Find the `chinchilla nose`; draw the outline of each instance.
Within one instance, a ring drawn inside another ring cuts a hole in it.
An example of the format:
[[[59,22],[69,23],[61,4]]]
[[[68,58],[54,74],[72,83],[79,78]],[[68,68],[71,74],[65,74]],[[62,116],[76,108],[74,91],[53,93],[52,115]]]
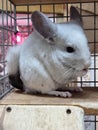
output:
[[[91,64],[90,60],[88,63],[87,61],[84,65],[84,66],[83,70],[87,70],[90,66]]]

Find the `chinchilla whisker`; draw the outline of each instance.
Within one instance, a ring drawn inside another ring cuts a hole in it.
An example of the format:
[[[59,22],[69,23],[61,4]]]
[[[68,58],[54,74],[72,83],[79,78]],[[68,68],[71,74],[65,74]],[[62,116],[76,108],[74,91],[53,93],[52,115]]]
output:
[[[68,76],[73,69],[72,68],[68,68],[70,69],[67,69],[67,71],[65,70],[64,74],[63,72],[63,77],[64,77]],[[61,81],[62,80],[62,76],[59,76],[58,81]]]

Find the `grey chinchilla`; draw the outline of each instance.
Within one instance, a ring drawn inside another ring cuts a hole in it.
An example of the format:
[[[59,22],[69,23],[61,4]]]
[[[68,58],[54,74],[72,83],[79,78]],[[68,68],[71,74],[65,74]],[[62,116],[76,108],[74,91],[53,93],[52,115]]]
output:
[[[24,42],[22,45],[16,46],[13,47],[9,49],[6,57],[7,63],[7,69],[9,76],[10,83],[15,87],[23,90],[29,92],[38,92],[42,94],[52,95],[56,96],[67,97],[71,97],[72,94],[68,91],[59,91],[59,89],[63,87],[62,86],[66,88],[66,83],[80,76],[80,77],[86,74],[89,66],[90,66],[90,52],[89,50],[87,38],[85,34],[83,29],[82,20],[81,16],[75,7],[71,6],[70,11],[70,21],[65,23],[53,23],[46,15],[41,12],[37,11],[33,12],[31,18],[34,29],[32,33],[29,36]]]

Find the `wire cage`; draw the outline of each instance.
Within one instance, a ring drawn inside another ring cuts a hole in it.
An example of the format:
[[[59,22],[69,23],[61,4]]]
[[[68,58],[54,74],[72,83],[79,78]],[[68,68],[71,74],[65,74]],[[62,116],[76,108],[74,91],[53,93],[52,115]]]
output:
[[[76,79],[71,85],[76,84],[81,87],[89,86],[90,87],[97,87],[98,85],[98,1],[96,0],[86,0],[82,1],[78,0],[60,0],[51,1],[53,0],[47,1],[48,0],[39,1],[35,1],[31,0],[27,1],[23,0],[19,1],[20,0],[0,0],[1,4],[0,5],[0,98],[1,98],[12,89],[12,87],[9,83],[8,79],[8,75],[6,71],[6,62],[5,58],[7,51],[8,48],[14,45],[19,44],[23,44],[23,42],[33,30],[32,24],[31,21],[31,15],[32,11],[37,10],[41,11],[47,15],[52,21],[57,23],[69,21],[69,9],[71,5],[75,6],[82,16],[83,17],[84,27],[86,34],[88,38],[88,42],[90,47],[91,55],[91,67],[90,67],[88,72],[84,77]],[[98,130],[97,123],[98,120],[96,116],[86,116],[85,119],[86,129],[89,130]]]

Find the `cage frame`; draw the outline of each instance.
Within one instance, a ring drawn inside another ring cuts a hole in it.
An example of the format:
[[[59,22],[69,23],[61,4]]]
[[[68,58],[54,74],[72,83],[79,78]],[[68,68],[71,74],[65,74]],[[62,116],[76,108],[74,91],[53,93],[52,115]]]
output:
[[[91,88],[89,89],[90,88],[85,88],[85,90],[84,95],[86,96],[81,97],[81,99],[78,98],[80,97],[79,95],[75,97],[75,94],[73,100],[69,100],[68,98],[68,104],[66,104],[66,103],[63,99],[58,100],[58,98],[56,104],[55,104],[55,100],[51,101],[51,98],[44,100],[43,99],[43,97],[41,97],[43,101],[43,102],[40,102],[43,106],[43,104],[47,105],[49,100],[50,100],[49,105],[53,105],[52,104],[58,105],[58,104],[62,105],[66,105],[69,106],[67,105],[77,106],[83,108],[86,114],[98,115],[98,108],[97,104],[98,100],[97,101],[98,97],[96,91],[98,91],[97,88]],[[17,30],[16,28],[17,22],[16,24],[17,20],[16,16],[17,12],[16,10],[17,6],[27,6],[27,10],[29,10],[29,6],[32,5],[38,5],[39,3],[40,7],[40,10],[42,10],[41,7],[42,5],[46,5],[50,4],[49,5],[53,4],[53,8],[55,4],[65,4],[66,2],[67,8],[67,13],[68,11],[68,6],[69,2],[70,4],[72,3],[76,4],[78,2],[80,4],[80,8],[81,8],[81,4],[84,3],[94,3],[94,9],[96,13],[96,3],[98,3],[98,1],[96,0],[79,0],[81,1],[77,0],[55,0],[54,2],[51,0],[47,2],[47,0],[41,0],[33,1],[33,3],[32,4],[32,0],[26,1],[28,0],[23,1],[23,0],[22,1],[16,0],[10,0],[11,4],[15,5],[14,6],[14,14],[13,18],[11,15],[8,15],[14,19],[14,23],[15,27],[13,31],[15,32]],[[30,105],[38,105],[39,103],[39,101],[38,98],[34,97],[29,97],[26,101],[24,100],[22,104],[22,100],[21,100],[20,99],[27,98],[23,95],[20,96],[20,95],[16,93],[14,93],[14,89],[13,91],[11,87],[6,93],[8,93],[11,89],[12,91],[12,93],[7,95],[7,97],[4,97],[4,99],[0,101],[0,105],[28,105],[29,100],[30,102],[29,106]],[[94,80],[96,80],[96,71],[98,68],[96,66],[96,57],[97,55],[95,53],[97,49],[96,46],[96,44],[94,44],[94,46],[93,50],[91,46],[92,52],[94,52],[94,69],[95,67],[94,72],[95,70],[94,75],[95,73],[94,77]],[[89,95],[91,100],[92,97],[91,103],[90,101],[88,106],[84,106],[83,103],[82,101],[81,103],[81,100],[86,99],[86,101],[88,101],[87,98],[88,100],[87,96]],[[94,22],[94,29],[96,30],[96,22]],[[95,34],[94,34],[94,42],[97,43],[96,40]],[[31,100],[35,101],[34,100],[35,98],[38,102],[33,103]],[[96,14],[94,14],[94,18],[95,20],[93,21],[96,21]],[[94,84],[95,87],[96,87],[96,83],[98,82],[97,80]],[[4,24],[2,28],[3,29],[5,29]],[[78,103],[76,99],[77,98],[79,99]],[[9,12],[3,12],[3,14],[4,14]],[[5,94],[4,92],[2,96],[6,95]],[[67,14],[67,20],[69,16]],[[95,122],[97,122],[96,120],[96,116],[95,118]],[[93,92],[93,94],[91,94],[89,93]],[[95,33],[97,32],[95,30],[94,33]],[[13,97],[13,100],[10,99]],[[2,18],[3,20],[3,16],[2,14]],[[19,99],[20,101],[20,102],[19,103]],[[4,62],[6,62],[5,60]],[[91,67],[90,69],[92,69]],[[7,76],[6,74],[5,76]],[[95,100],[96,98],[96,102]],[[61,102],[61,104],[59,103]],[[79,103],[80,101],[80,105]],[[92,103],[93,101],[93,105]],[[2,1],[3,3],[3,0]],[[55,8],[54,9],[55,11]],[[28,16],[29,18],[29,15]],[[29,24],[29,21],[28,22]],[[19,98],[18,97],[19,95]],[[62,100],[62,103],[61,101]],[[74,102],[75,101],[77,102]]]

